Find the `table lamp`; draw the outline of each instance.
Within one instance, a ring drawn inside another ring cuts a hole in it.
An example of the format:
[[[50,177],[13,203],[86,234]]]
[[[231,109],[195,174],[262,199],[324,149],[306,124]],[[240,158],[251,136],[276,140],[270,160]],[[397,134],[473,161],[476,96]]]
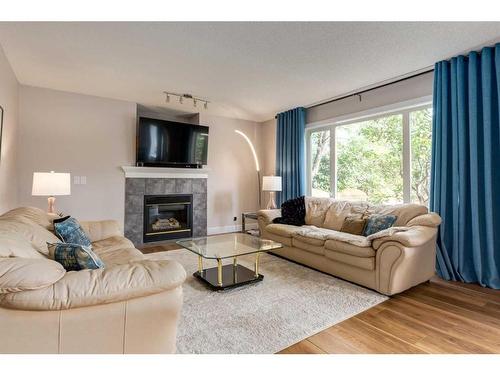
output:
[[[70,195],[71,185],[70,173],[56,173],[52,170],[50,173],[42,172],[34,172],[33,176],[32,195],[35,196],[48,196],[48,213],[55,213],[55,196],[64,195]]]
[[[281,191],[282,189],[282,180],[280,176],[264,176],[263,179],[263,186],[262,190],[265,191],[269,191],[270,195],[268,203],[266,208],[269,209],[276,209],[275,192],[277,191]]]

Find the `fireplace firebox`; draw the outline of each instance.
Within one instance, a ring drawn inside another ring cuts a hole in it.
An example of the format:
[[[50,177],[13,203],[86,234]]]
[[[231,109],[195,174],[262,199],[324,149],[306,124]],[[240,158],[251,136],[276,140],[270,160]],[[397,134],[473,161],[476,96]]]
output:
[[[193,196],[186,194],[174,194],[170,195],[144,195],[144,221],[143,242],[154,242],[158,241],[192,237],[192,210]]]

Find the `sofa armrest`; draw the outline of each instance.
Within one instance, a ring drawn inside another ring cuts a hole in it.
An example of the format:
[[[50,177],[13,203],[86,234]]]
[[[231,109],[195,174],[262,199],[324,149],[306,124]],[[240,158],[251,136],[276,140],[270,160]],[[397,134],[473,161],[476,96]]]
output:
[[[428,227],[413,227],[405,232],[399,232],[390,237],[374,240],[371,245],[377,248],[376,257],[376,276],[377,290],[382,293],[388,295],[396,294],[415,286],[432,278],[435,273],[436,247],[437,229]]]
[[[106,239],[115,236],[122,236],[123,234],[120,229],[119,223],[115,220],[104,220],[100,221],[85,221],[79,222],[85,232],[89,237],[92,243],[93,242]]]
[[[257,212],[257,216],[259,221],[262,220],[262,222],[266,225],[268,225],[272,223],[273,219],[278,218],[276,217],[281,217],[281,209],[266,209],[264,210],[260,210]]]
[[[406,247],[418,247],[423,245],[430,241],[436,236],[437,230],[436,228],[423,226],[414,226],[409,228],[405,231],[399,231],[391,235],[375,239],[372,242],[372,247],[376,250],[380,248],[384,243],[391,242],[396,242]]]
[[[149,260],[136,261],[103,269],[68,272],[58,281],[47,288],[0,295],[0,306],[11,309],[44,311],[53,310],[63,310],[95,305],[111,303],[152,295],[176,288],[182,285],[186,277],[185,269],[179,263],[169,260],[153,261]]]

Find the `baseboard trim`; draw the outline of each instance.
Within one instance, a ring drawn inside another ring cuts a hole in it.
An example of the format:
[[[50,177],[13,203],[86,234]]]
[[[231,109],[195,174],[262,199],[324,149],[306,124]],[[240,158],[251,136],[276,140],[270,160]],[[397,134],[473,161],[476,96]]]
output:
[[[220,234],[237,232],[241,232],[242,230],[242,225],[229,225],[231,226],[227,226],[209,227],[207,230],[208,235]],[[258,224],[256,223],[250,223],[245,225],[246,230],[247,229],[258,229]]]

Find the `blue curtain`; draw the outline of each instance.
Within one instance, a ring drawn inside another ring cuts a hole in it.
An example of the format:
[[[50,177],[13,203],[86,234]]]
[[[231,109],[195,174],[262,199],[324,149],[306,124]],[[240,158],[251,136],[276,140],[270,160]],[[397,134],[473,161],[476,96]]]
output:
[[[484,48],[480,53],[474,52],[435,64],[433,105],[434,109],[430,208],[441,215],[443,220],[438,236],[437,272],[443,279],[477,283],[496,289],[500,288],[500,128],[499,120],[500,76],[500,43],[493,47]]]
[[[305,131],[306,109],[301,107],[277,114],[276,163],[276,175],[282,177],[282,192],[277,194],[278,205],[289,199],[295,198],[305,194]]]

